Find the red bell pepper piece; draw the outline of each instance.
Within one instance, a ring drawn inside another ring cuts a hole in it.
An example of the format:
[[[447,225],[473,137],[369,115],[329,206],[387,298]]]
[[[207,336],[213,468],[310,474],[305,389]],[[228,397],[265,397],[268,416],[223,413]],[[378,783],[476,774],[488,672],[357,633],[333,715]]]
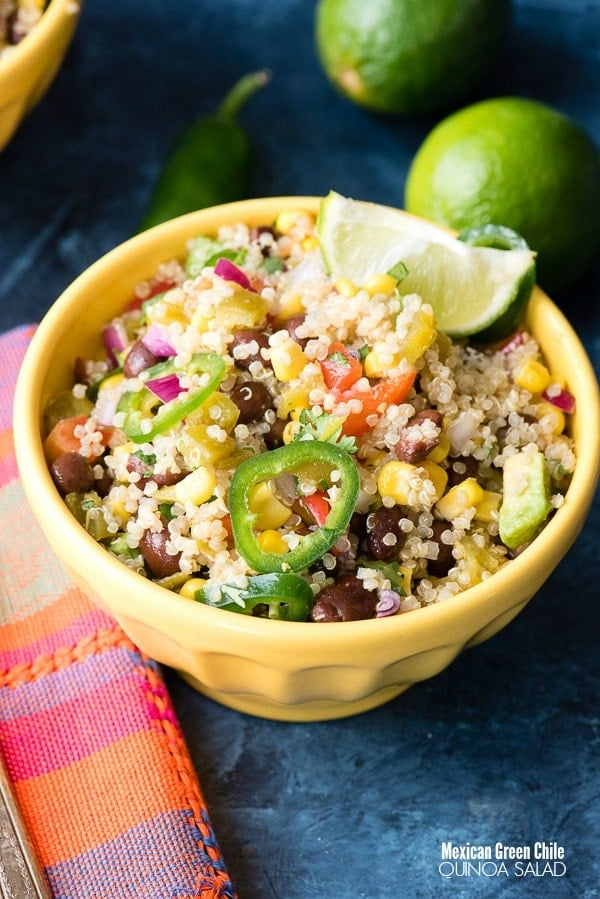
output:
[[[416,369],[412,369],[397,376],[386,378],[376,382],[368,392],[361,392],[356,389],[346,391],[340,398],[346,401],[353,399],[359,399],[362,403],[361,412],[349,413],[342,426],[343,433],[349,436],[357,437],[374,426],[366,421],[372,415],[380,416],[390,404],[400,404],[408,393],[414,382],[416,375]]]
[[[346,391],[364,374],[362,366],[359,360],[351,354],[343,343],[338,342],[331,345],[327,357],[319,362],[327,389],[335,393]]]
[[[312,516],[319,527],[323,526],[330,511],[330,503],[327,495],[325,491],[318,490],[311,494],[303,497],[301,501],[304,506]]]

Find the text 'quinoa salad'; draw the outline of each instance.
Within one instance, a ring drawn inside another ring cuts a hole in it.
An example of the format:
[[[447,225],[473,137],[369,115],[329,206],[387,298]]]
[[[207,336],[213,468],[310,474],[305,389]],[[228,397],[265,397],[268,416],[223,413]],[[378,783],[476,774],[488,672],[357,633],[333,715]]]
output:
[[[190,241],[185,259],[165,261],[150,280],[132,286],[132,298],[125,311],[103,328],[104,359],[76,359],[74,388],[55,397],[45,410],[45,452],[54,482],[72,513],[97,541],[130,568],[189,599],[227,610],[265,617],[317,622],[358,620],[400,614],[451,598],[488,577],[522,551],[561,503],[575,465],[573,446],[564,426],[575,399],[547,368],[534,337],[521,327],[499,344],[481,346],[440,333],[426,296],[403,294],[401,264],[358,285],[346,277],[329,277],[323,259],[313,214],[291,208],[260,228],[238,224]]]

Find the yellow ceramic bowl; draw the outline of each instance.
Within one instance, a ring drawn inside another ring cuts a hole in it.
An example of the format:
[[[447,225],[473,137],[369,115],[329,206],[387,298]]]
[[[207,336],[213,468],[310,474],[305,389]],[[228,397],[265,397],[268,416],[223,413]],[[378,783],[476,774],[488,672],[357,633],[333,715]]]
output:
[[[34,512],[49,541],[79,586],[100,606],[110,611],[135,643],[156,660],[178,670],[198,690],[221,703],[247,713],[284,720],[307,721],[347,716],[378,706],[448,666],[464,648],[482,642],[503,628],[528,602],[568,550],[585,521],[597,479],[600,454],[600,420],[598,388],[594,372],[579,339],[556,306],[537,289],[530,304],[529,322],[554,370],[565,378],[579,405],[572,424],[579,461],[565,502],[535,541],[522,554],[489,579],[445,603],[391,618],[317,625],[254,618],[211,608],[182,598],[131,572],[95,542],[69,513],[52,482],[43,456],[40,420],[46,400],[71,384],[74,357],[101,354],[101,325],[124,308],[135,283],[153,273],[159,261],[183,255],[185,241],[196,234],[216,232],[217,226],[242,220],[251,225],[270,223],[282,207],[317,209],[318,198],[290,197],[248,201],[193,213],[145,232],[111,251],[82,274],[52,306],[34,337],[20,373],[15,402],[14,432],[22,482]]]
[[[0,151],[7,144],[28,112],[36,105],[49,87],[61,64],[77,24],[83,0],[52,0],[40,20],[24,40],[0,60]]]

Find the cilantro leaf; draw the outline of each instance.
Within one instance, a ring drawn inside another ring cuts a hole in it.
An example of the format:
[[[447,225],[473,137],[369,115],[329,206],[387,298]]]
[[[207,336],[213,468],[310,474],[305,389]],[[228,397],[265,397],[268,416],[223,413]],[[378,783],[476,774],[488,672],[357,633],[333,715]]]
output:
[[[299,417],[299,428],[293,439],[297,441],[302,440],[317,440],[334,444],[350,454],[357,452],[356,439],[342,434],[342,428],[345,418],[338,417],[319,409],[313,410],[303,409]]]

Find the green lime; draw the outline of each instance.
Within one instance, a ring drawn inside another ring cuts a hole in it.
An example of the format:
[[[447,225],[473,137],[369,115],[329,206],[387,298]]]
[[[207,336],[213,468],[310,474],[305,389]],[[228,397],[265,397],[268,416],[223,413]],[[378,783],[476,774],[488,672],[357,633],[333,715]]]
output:
[[[447,117],[430,132],[413,159],[406,182],[405,203],[407,210],[459,230],[491,222],[501,223],[519,232],[537,253],[538,274],[541,285],[553,291],[570,283],[583,273],[600,248],[600,154],[585,132],[564,115],[538,102],[521,98],[495,98],[471,105]]]
[[[519,236],[505,228],[464,235],[467,240],[460,240],[434,224],[390,208],[344,197],[331,191],[321,202],[317,222],[319,242],[327,270],[334,278],[346,276],[360,286],[371,277],[392,270],[402,262],[409,272],[400,284],[402,294],[417,293],[433,307],[439,329],[455,337],[478,335],[487,340],[499,339],[514,328],[535,283],[535,257]]]
[[[320,0],[316,12],[315,35],[318,55],[324,70],[334,85],[355,102],[375,111],[386,113],[416,114],[443,110],[462,100],[476,88],[490,68],[506,36],[510,22],[510,0]]]

